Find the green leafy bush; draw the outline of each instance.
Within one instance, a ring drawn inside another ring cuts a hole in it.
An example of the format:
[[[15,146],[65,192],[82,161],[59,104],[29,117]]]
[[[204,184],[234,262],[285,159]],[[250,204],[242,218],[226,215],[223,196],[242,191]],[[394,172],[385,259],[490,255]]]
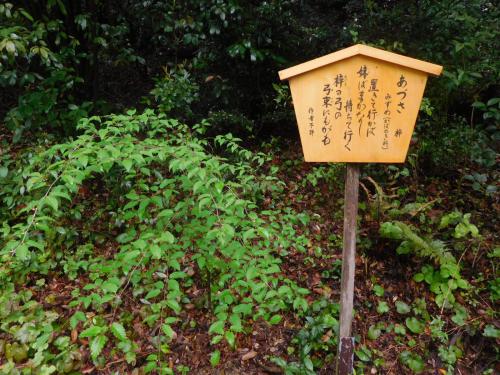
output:
[[[93,108],[93,103],[89,102],[85,102],[79,105],[75,104],[75,99],[72,94],[73,90],[83,82],[81,78],[74,76],[69,69],[58,69],[56,70],[51,70],[49,77],[40,81],[36,88],[25,93],[18,98],[18,105],[10,110],[5,118],[7,127],[14,132],[13,141],[15,142],[19,141],[26,130],[42,130],[49,133],[55,133],[59,132],[63,134],[70,135],[74,133],[76,125],[79,119],[87,116]]]
[[[208,126],[205,122],[192,128],[147,109],[144,113],[85,118],[80,121],[79,129],[83,134],[70,142],[55,145],[9,165],[7,176],[3,178],[0,198],[11,214],[6,216],[1,230],[4,239],[0,253],[0,279],[3,285],[24,280],[32,274],[46,275],[57,269],[73,278],[84,273],[91,279],[83,289],[74,291],[70,306],[102,312],[107,308],[116,308],[122,304],[122,293],[128,289],[144,306],[144,322],[151,326],[162,320],[163,341],[172,339],[177,318],[186,303],[197,303],[213,312],[214,319],[208,331],[213,337],[213,345],[225,339],[231,346],[235,346],[235,336],[244,332],[244,318],[264,319],[275,325],[280,319],[280,310],[293,309],[300,313],[308,311],[307,290],[280,276],[281,256],[292,246],[300,250],[305,248],[308,239],[295,233],[294,226],[307,222],[307,216],[289,211],[262,210],[254,203],[280,189],[280,183],[271,175],[255,173],[265,162],[266,156],[243,149],[232,135],[216,137],[213,142],[228,153],[228,159],[207,153],[208,140],[199,137]],[[134,361],[133,352],[134,343],[127,338],[118,322],[109,322],[102,318],[88,322],[81,316],[86,328],[79,337],[90,339],[91,357],[97,362],[102,350],[112,336],[129,361]],[[97,215],[88,217],[94,199],[82,200],[78,197],[91,184],[98,184],[105,200],[92,209]],[[206,289],[200,301],[190,301],[184,290],[193,283],[195,273]],[[105,240],[117,249],[107,256],[96,255]],[[112,237],[105,239],[97,235],[92,228],[103,224]]]
[[[185,119],[191,119],[193,115],[192,105],[199,100],[199,88],[190,75],[189,72],[182,68],[168,72],[165,67],[165,75],[157,80],[154,88],[151,92],[154,98],[154,101],[160,111],[174,118]]]

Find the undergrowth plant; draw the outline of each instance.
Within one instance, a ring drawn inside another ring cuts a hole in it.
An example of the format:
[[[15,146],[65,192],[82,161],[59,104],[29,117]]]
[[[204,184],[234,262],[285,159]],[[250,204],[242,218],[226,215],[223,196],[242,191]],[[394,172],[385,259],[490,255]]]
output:
[[[147,357],[146,371],[151,371],[161,364],[169,343],[176,335],[175,328],[185,304],[196,304],[212,313],[213,320],[208,330],[214,345],[223,340],[235,348],[237,335],[244,332],[246,319],[263,319],[274,325],[281,320],[280,312],[290,308],[302,313],[308,310],[306,296],[309,292],[292,281],[279,275],[281,258],[291,246],[303,251],[307,243],[306,237],[295,233],[295,226],[307,224],[308,216],[290,211],[261,210],[256,202],[280,189],[280,182],[271,175],[256,173],[266,160],[265,154],[251,152],[239,146],[239,140],[229,135],[220,135],[211,140],[200,137],[209,125],[203,122],[191,128],[146,109],[141,115],[129,110],[127,114],[82,119],[78,128],[83,134],[69,142],[55,145],[9,162],[7,174],[1,181],[0,200],[11,211],[3,217],[2,233],[4,238],[0,254],[0,277],[3,293],[14,284],[48,278],[55,271],[62,272],[70,280],[83,275],[89,279],[83,288],[74,288],[69,306],[73,310],[72,329],[80,327],[79,339],[88,340],[92,359],[98,365],[103,363],[102,350],[110,341],[132,364],[136,362],[134,337],[118,314],[126,296],[140,301],[142,321],[153,329],[160,353]],[[186,293],[195,283],[198,291],[196,299]],[[212,154],[209,150],[223,151],[224,157]],[[169,373],[168,366],[160,366],[160,373]],[[90,319],[90,310],[99,313]],[[28,349],[27,357],[35,353]]]
[[[471,286],[462,275],[460,265],[462,257],[469,248],[480,239],[478,228],[470,222],[471,215],[455,211],[442,216],[436,226],[432,228],[431,233],[439,232],[446,241],[434,239],[431,235],[422,235],[407,224],[400,221],[390,221],[382,223],[380,227],[380,236],[401,242],[395,251],[400,255],[411,254],[424,261],[431,261],[422,266],[420,271],[413,276],[414,281],[426,283],[435,297],[434,301],[439,309],[439,315],[431,318],[424,303],[415,303],[413,310],[416,316],[407,317],[405,323],[410,332],[418,335],[423,334],[427,326],[433,340],[437,345],[439,357],[449,373],[453,372],[458,359],[462,357],[461,343],[450,344],[446,328],[446,322],[442,319],[443,309],[454,309],[450,320],[458,327],[465,327],[468,323],[469,314],[467,307],[458,302],[455,295],[459,290],[467,291]],[[420,355],[409,351],[403,351],[400,356],[400,362],[416,373],[422,372],[425,368],[424,361]],[[403,301],[396,304],[398,313],[403,314],[410,313],[410,308]],[[411,211],[415,212],[416,204],[409,204],[399,212]],[[460,257],[457,261],[455,254],[460,251]],[[421,212],[420,207],[416,212]]]
[[[421,272],[414,276],[415,281],[419,282],[424,281],[430,286],[430,290],[436,295],[436,304],[441,308],[452,307],[455,301],[453,292],[458,289],[467,290],[469,285],[466,280],[460,275],[460,264],[452,252],[443,241],[425,237],[418,234],[408,225],[400,221],[383,222],[380,228],[380,233],[382,237],[402,241],[395,251],[399,254],[407,254],[411,253],[420,258],[432,260],[440,268],[436,269],[433,264],[427,264],[422,267]],[[451,236],[456,240],[455,247],[461,249],[462,247],[458,245],[458,240],[462,239],[469,236],[475,238],[479,237],[479,233],[478,229],[474,224],[470,223],[470,214],[463,214],[459,212],[452,212],[442,217],[439,224],[438,229],[445,229],[453,225]]]

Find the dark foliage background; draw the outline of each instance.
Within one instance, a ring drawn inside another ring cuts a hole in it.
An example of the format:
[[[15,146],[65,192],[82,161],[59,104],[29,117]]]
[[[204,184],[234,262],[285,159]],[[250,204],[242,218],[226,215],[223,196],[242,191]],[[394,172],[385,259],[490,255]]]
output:
[[[295,135],[291,106],[285,90],[278,90],[277,70],[356,43],[366,43],[444,65],[445,71],[443,78],[431,80],[427,93],[429,108],[426,112],[433,124],[419,129],[423,136],[450,138],[449,129],[460,131],[465,127],[480,130],[498,120],[498,105],[476,106],[497,97],[499,69],[498,7],[494,2],[481,0],[473,1],[295,1],[291,0],[261,1],[184,0],[171,2],[159,1],[108,1],[90,0],[75,2],[50,0],[2,5],[2,63],[0,73],[2,112],[10,129],[19,134],[26,129],[40,129],[59,134],[74,134],[76,117],[88,113],[109,112],[136,105],[155,87],[154,96],[142,100],[143,104],[166,101],[173,102],[164,108],[188,120],[210,117],[224,127],[246,130],[261,138],[270,134]],[[423,143],[424,152],[433,162],[433,146]],[[43,121],[49,111],[51,121]],[[64,113],[70,104],[72,114]]]

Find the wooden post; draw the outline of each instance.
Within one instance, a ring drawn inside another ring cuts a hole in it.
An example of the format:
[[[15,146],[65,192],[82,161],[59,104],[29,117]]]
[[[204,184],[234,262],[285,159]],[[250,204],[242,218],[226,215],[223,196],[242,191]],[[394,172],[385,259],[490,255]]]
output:
[[[351,328],[353,316],[353,303],[355,271],[356,234],[358,203],[359,180],[360,168],[358,164],[348,163],[346,172],[345,187],[344,216],[343,242],[342,265],[340,307],[341,305],[340,318],[339,343],[338,349],[337,374],[342,375],[352,374],[353,370],[354,337],[351,336]]]

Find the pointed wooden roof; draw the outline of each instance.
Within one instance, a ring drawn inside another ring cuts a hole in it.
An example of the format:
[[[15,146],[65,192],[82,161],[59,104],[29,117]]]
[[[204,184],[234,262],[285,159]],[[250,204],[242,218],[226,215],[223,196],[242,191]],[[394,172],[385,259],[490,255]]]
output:
[[[357,55],[365,56],[385,61],[417,70],[436,76],[440,75],[442,71],[442,66],[390,52],[380,49],[360,44],[358,44],[344,49],[306,62],[286,69],[279,72],[280,79],[285,80],[304,73]]]

